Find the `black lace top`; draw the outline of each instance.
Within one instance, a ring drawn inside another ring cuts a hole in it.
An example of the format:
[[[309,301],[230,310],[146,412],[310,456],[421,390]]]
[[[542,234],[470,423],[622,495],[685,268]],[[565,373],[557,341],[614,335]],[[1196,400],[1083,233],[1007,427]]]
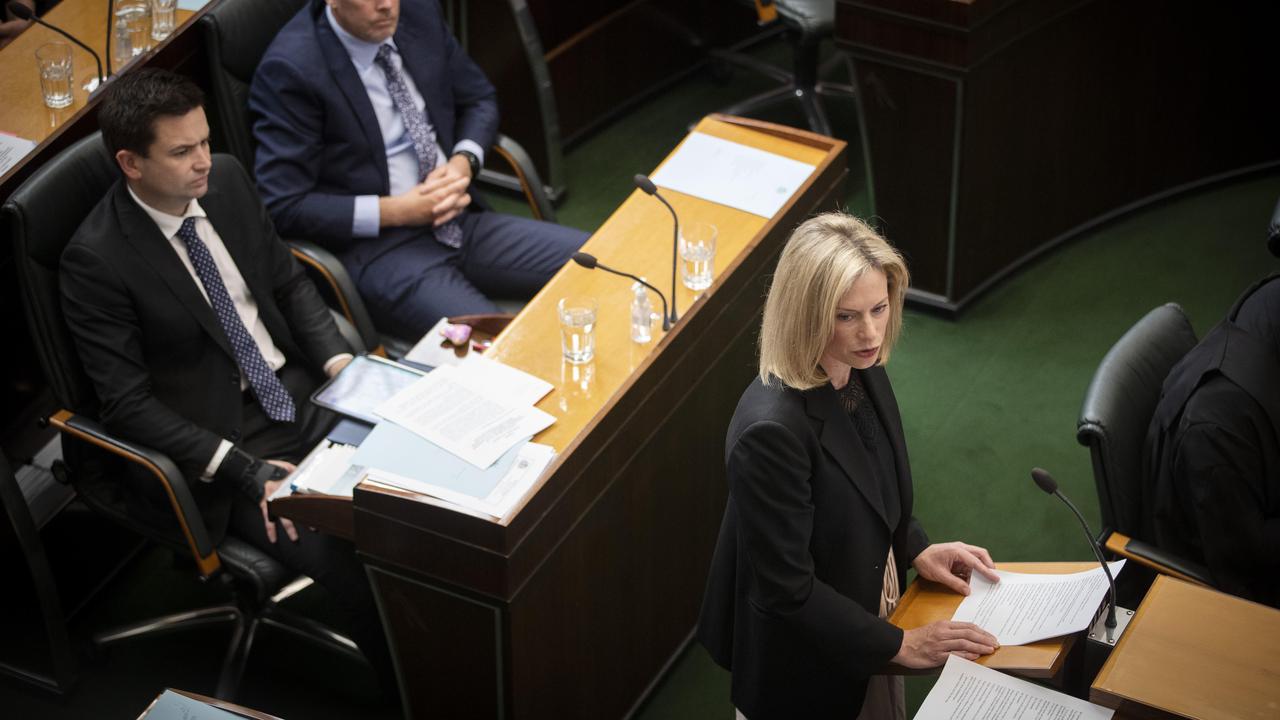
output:
[[[901,500],[897,481],[896,466],[892,448],[881,420],[863,385],[860,372],[854,369],[850,374],[849,381],[837,392],[842,408],[847,412],[867,454],[876,482],[872,484],[879,490],[890,527],[897,528],[901,513]]]

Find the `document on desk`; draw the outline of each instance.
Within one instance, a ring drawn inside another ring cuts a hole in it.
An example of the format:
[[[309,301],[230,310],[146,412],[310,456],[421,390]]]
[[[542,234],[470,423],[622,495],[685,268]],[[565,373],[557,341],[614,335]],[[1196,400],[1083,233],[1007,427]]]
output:
[[[1104,571],[1099,567],[1092,570],[1069,574],[1028,574],[996,570],[1001,582],[995,584],[975,572],[970,580],[971,593],[960,604],[951,620],[973,623],[993,634],[1002,645],[1022,645],[1083,630],[1089,626],[1108,591],[1109,585]],[[1114,576],[1124,567],[1124,559],[1109,564]]]
[[[446,366],[437,368],[378,407],[376,411],[380,416],[402,426],[481,469],[486,469],[510,449],[553,423],[555,417],[532,406],[538,392],[527,378],[494,371],[492,367],[477,363],[469,363],[465,366]]]
[[[370,433],[350,461],[360,471],[363,479],[442,499],[465,508],[498,518],[502,517],[522,499],[554,456],[554,450],[549,446],[523,441],[505,453],[486,469],[479,469],[395,423],[382,422]]]
[[[690,134],[677,150],[651,178],[656,185],[768,218],[774,216],[815,170],[814,166],[741,144],[697,132]]]
[[[0,131],[0,174],[5,173],[19,162],[37,146],[36,142]]]
[[[1113,710],[1010,676],[951,654],[947,660],[941,675],[915,715],[916,720],[1109,720],[1115,714]]]

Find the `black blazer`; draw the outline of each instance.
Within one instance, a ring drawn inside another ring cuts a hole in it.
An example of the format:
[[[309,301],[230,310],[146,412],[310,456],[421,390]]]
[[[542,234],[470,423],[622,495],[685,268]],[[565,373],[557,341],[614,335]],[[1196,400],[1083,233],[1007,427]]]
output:
[[[61,256],[60,277],[64,314],[85,369],[100,398],[99,417],[112,433],[167,454],[189,479],[200,476],[223,438],[238,441],[243,421],[240,375],[231,346],[214,312],[158,227],[132,199],[123,180],[117,182],[81,225]],[[319,378],[324,361],[349,350],[315,288],[276,234],[245,170],[230,156],[215,155],[207,195],[199,200],[245,280],[268,330],[289,364],[306,368]],[[211,534],[222,537],[233,490],[198,481],[190,483]],[[154,492],[154,481],[138,487],[144,493]]]
[[[863,382],[888,433],[896,464],[901,502],[901,521],[889,528],[867,454],[853,444],[861,442],[830,383],[805,392],[756,380],[744,392],[729,427],[726,444],[729,497],[713,560],[697,634],[716,662],[732,671],[732,701],[749,719],[855,717],[861,708],[868,678],[883,668],[901,647],[902,631],[877,617],[887,554],[892,541],[900,579],[905,579],[907,565],[929,544],[925,533],[912,515],[912,486],[900,416],[888,377],[881,366],[862,372]]]

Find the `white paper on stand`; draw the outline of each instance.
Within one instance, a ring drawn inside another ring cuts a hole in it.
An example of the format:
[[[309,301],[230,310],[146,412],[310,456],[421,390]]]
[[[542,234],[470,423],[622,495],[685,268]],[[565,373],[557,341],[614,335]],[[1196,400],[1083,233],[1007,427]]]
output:
[[[656,185],[771,219],[809,177],[816,167],[811,165],[742,144],[696,132],[690,134],[677,150],[651,178]]]
[[[951,620],[973,623],[996,636],[1001,645],[1022,645],[1083,630],[1089,626],[1108,591],[1109,585],[1103,569],[1099,567],[1091,570],[1068,574],[1030,574],[996,570],[1001,579],[999,583],[993,583],[975,572],[970,581],[971,594],[962,601]],[[1114,576],[1124,567],[1124,559],[1108,564]]]
[[[1108,720],[1115,714],[1113,710],[1010,676],[956,656],[950,655],[938,680],[915,715],[916,720]]]
[[[529,405],[533,390],[517,391],[500,381],[493,383],[491,375],[478,375],[456,365],[437,368],[375,409],[377,414],[408,429],[479,468],[485,469],[516,444],[554,423],[553,416]],[[517,394],[501,395],[505,391]]]

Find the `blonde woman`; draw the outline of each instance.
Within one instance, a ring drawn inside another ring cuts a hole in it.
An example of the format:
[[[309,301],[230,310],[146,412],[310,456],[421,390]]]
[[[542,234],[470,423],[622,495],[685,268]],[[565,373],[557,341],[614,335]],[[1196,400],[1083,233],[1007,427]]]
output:
[[[987,550],[958,542],[931,545],[912,513],[912,483],[898,407],[884,366],[900,333],[908,272],[900,255],[870,227],[852,216],[834,213],[811,218],[796,229],[783,251],[767,297],[760,337],[760,375],[744,392],[727,432],[726,457],[729,497],[701,611],[698,637],[718,663],[732,671],[732,698],[740,719],[904,717],[901,679],[875,675],[890,661],[915,669],[941,665],[951,652],[971,660],[994,651],[998,643],[992,635],[969,623],[941,622],[905,632],[885,621],[900,594],[908,563],[921,575],[967,595],[971,570],[996,579]]]

